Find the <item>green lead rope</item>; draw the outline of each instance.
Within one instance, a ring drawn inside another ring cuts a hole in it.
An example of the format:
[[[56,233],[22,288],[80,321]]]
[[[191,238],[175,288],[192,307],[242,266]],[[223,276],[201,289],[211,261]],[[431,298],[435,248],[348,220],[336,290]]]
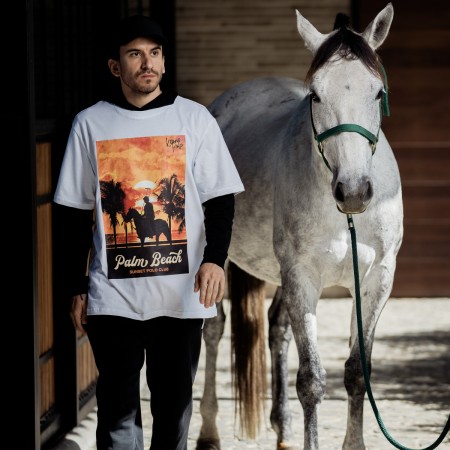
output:
[[[347,219],[351,236],[354,274],[355,285],[358,338],[361,361],[366,389],[371,405],[380,428],[386,438],[392,445],[401,450],[414,450],[404,446],[393,439],[387,430],[381,418],[372,393],[370,382],[370,378],[367,365],[363,332],[361,308],[358,262],[357,249],[356,234],[353,221],[351,214],[347,214]],[[431,445],[420,450],[432,450],[438,447],[447,434],[450,428],[450,414],[442,432],[436,441]]]

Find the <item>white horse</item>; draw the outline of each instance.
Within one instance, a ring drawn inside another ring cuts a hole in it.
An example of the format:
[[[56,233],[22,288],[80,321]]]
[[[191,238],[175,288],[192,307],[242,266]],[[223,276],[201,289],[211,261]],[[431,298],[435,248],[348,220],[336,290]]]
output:
[[[376,52],[387,36],[393,19],[393,6],[389,3],[360,34],[349,28],[347,15],[337,14],[334,31],[324,35],[297,11],[297,29],[313,58],[305,83],[289,78],[263,78],[245,82],[226,91],[209,106],[218,121],[244,183],[245,192],[236,197],[236,211],[229,255],[230,276],[228,290],[231,303],[234,380],[241,428],[252,438],[259,430],[260,410],[265,394],[265,375],[264,342],[259,341],[264,319],[264,282],[270,282],[278,287],[269,311],[269,343],[272,361],[272,405],[270,420],[277,437],[277,449],[301,448],[291,441],[291,417],[288,404],[287,353],[291,335],[295,339],[299,360],[296,384],[297,393],[304,412],[304,450],[318,450],[318,407],[325,395],[326,374],[318,354],[316,308],[324,287],[345,286],[355,299],[355,288],[351,239],[346,218],[353,217],[358,239],[357,248],[363,315],[362,319],[367,363],[369,368],[376,324],[392,290],[397,254],[403,238],[403,212],[400,174],[391,148],[381,129],[382,109],[387,106],[387,86],[382,65]],[[345,364],[344,384],[348,395],[348,418],[343,450],[365,450],[363,435],[363,404],[366,391],[357,336],[357,319],[353,307],[348,358]],[[201,402],[202,425],[196,449],[220,449],[220,437],[215,421],[218,409],[215,387],[215,373],[218,344],[223,331],[225,316],[221,307],[218,317],[207,321],[205,328],[206,368],[204,393]]]

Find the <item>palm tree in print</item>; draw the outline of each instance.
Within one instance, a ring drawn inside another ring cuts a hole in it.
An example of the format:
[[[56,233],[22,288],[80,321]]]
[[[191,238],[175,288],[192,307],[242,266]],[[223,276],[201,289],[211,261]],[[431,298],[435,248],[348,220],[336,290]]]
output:
[[[185,226],[185,186],[181,183],[179,181],[175,173],[168,178],[164,178],[159,181],[154,191],[157,195],[158,201],[163,205],[162,210],[167,214],[169,221],[169,228],[171,233],[172,227],[172,219],[178,220],[179,224],[178,231],[182,231]]]
[[[109,181],[100,181],[102,211],[109,216],[110,223],[113,229],[114,243],[115,247],[117,247],[117,236],[118,214],[121,214],[123,218],[125,213],[124,208],[125,193],[121,187],[121,183],[119,182],[115,183],[113,179]],[[125,232],[127,235],[127,228],[125,223]]]

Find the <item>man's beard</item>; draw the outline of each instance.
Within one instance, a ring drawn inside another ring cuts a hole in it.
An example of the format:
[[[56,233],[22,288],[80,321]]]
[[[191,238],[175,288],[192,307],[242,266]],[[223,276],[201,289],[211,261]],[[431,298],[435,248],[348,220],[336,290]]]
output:
[[[146,95],[151,93],[155,91],[155,89],[159,86],[157,85],[154,87],[149,86],[146,88],[138,89],[134,92],[139,93]]]
[[[137,79],[143,74],[148,72],[141,72],[137,74],[132,78],[127,78],[123,80],[125,85],[127,85],[130,90],[136,94],[147,95],[155,91],[158,87],[161,80],[160,74],[156,72],[150,72],[157,76],[157,83],[155,84],[151,81],[155,81],[156,79],[147,80],[147,84],[138,83]]]

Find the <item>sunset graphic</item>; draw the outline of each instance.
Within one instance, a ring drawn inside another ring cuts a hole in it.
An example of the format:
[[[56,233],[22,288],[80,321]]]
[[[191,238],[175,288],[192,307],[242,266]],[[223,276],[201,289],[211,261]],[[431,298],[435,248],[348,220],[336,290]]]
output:
[[[184,273],[187,269],[187,235],[185,224],[185,135],[158,136],[101,141],[97,143],[98,166],[102,205],[102,213],[107,249],[109,278],[118,278],[160,275],[170,273]],[[166,263],[165,270],[149,270],[148,266],[157,261],[159,265]]]

